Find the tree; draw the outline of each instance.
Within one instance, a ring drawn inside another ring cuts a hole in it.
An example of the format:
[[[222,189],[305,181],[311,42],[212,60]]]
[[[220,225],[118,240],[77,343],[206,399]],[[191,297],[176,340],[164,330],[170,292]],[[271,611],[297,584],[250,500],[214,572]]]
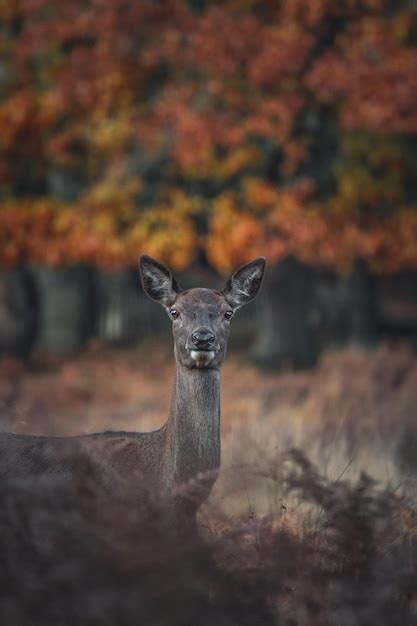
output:
[[[161,59],[153,37],[161,25],[168,29],[169,6],[162,8],[153,3],[63,1],[58,5],[41,0],[2,6],[2,20],[5,25],[3,43],[7,63],[0,107],[1,146],[3,169],[0,173],[3,202],[0,214],[4,235],[13,235],[2,250],[2,265],[8,265],[27,260],[38,261],[54,265],[65,265],[79,261],[117,267],[132,263],[143,246],[180,269],[190,261],[196,245],[195,229],[189,214],[195,212],[196,201],[189,199],[167,178],[150,203],[141,197],[141,166],[145,169],[152,161],[152,153],[137,158],[136,151],[142,151],[138,137],[140,121],[144,122],[150,105],[152,82],[160,70]],[[57,170],[79,178],[79,190],[71,200],[53,197],[50,192],[52,174]]]
[[[143,249],[182,269],[202,250],[213,267],[222,272],[258,253],[265,254],[273,265],[289,257],[309,266],[330,268],[334,272],[347,272],[354,265],[379,274],[417,265],[416,195],[412,172],[416,162],[417,92],[416,8],[405,0],[282,0],[168,1],[88,0],[28,0],[0,6],[0,18],[4,27],[0,45],[5,59],[0,88],[1,223],[27,225],[2,254],[3,265],[26,259],[39,259],[46,263],[67,264],[80,260],[113,267],[133,263]]]

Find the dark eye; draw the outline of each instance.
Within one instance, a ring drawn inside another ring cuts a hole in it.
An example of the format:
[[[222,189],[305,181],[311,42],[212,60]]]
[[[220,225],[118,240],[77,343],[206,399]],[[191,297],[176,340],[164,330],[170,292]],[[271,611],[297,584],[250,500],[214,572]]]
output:
[[[179,317],[179,313],[177,309],[173,308],[174,309],[170,309],[170,314],[172,318],[173,319],[177,319]]]
[[[231,319],[233,315],[233,311],[229,310],[224,313],[224,317],[228,320],[230,320]]]

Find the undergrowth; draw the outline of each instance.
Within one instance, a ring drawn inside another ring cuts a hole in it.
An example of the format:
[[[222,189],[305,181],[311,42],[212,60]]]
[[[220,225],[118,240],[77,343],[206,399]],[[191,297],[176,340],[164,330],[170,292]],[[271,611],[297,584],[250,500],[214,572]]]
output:
[[[323,356],[316,369],[307,373],[281,373],[265,376],[233,357],[226,363],[223,374],[222,407],[222,468],[211,497],[199,513],[199,535],[186,528],[172,528],[165,505],[140,490],[135,479],[129,484],[117,482],[111,490],[100,487],[87,460],[79,482],[47,479],[0,482],[0,625],[11,626],[405,626],[417,624],[417,567],[416,442],[417,358],[407,347],[383,345],[373,352],[353,348]],[[168,411],[172,381],[172,357],[154,347],[116,351],[93,346],[88,352],[61,363],[0,361],[0,420],[2,429],[35,434],[72,434],[110,429],[147,430],[161,426]]]
[[[164,504],[155,501],[132,485],[118,483],[113,492],[99,486],[87,465],[81,481],[48,479],[2,482],[0,488],[0,623],[9,626],[64,626],[69,625],[118,626],[142,624],[150,626],[248,625],[329,626],[410,625],[417,622],[417,510],[410,494],[388,491],[363,474],[354,484],[343,479],[329,482],[299,449],[283,455],[279,466],[263,470],[264,480],[281,480],[287,497],[280,510],[266,515],[231,516],[210,505],[199,520],[199,533],[169,525]]]

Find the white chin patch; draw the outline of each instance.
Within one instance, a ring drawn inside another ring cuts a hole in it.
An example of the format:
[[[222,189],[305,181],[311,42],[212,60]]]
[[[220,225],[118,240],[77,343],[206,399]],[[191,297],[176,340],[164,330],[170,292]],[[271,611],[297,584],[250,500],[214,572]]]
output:
[[[196,363],[197,367],[205,367],[211,362],[215,355],[215,351],[197,351],[191,350],[191,357]]]

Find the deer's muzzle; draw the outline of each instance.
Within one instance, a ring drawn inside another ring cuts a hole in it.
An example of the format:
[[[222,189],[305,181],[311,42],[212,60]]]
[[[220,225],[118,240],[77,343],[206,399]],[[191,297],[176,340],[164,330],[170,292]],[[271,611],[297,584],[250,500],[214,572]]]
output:
[[[215,336],[209,329],[203,328],[199,328],[192,333],[191,338],[192,343],[196,350],[209,351],[213,349],[215,345]]]

